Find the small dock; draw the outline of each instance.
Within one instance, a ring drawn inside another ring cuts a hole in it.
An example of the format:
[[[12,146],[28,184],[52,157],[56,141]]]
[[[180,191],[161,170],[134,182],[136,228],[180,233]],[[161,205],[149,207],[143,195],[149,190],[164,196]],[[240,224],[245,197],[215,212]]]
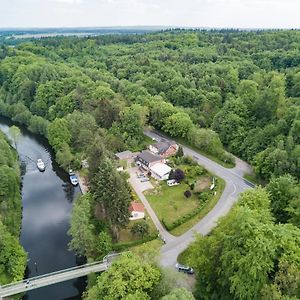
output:
[[[85,179],[84,177],[80,176],[79,172],[76,172],[76,176],[77,176],[80,189],[83,195],[87,193],[89,189]]]

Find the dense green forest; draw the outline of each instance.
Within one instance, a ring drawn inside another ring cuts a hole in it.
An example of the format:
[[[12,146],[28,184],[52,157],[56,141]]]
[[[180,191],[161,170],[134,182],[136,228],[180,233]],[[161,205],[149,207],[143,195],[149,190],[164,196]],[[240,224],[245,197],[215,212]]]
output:
[[[199,239],[190,251],[188,259],[198,270],[196,299],[297,299],[299,295],[299,268],[300,264],[299,241],[300,113],[300,32],[291,30],[279,31],[212,31],[170,30],[151,34],[129,35],[108,35],[88,38],[68,37],[45,38],[20,44],[13,48],[2,45],[0,49],[0,113],[28,127],[31,131],[46,136],[55,151],[58,163],[66,169],[70,164],[75,168],[80,168],[81,160],[87,158],[89,162],[90,193],[78,200],[75,204],[70,231],[73,238],[70,247],[79,253],[93,259],[99,259],[112,249],[113,242],[118,240],[118,234],[128,221],[127,208],[132,195],[125,176],[116,172],[112,153],[124,150],[141,151],[147,142],[142,130],[149,125],[196,148],[226,165],[233,165],[232,153],[249,162],[258,176],[268,183],[265,189],[254,190],[241,196],[240,204],[222,221],[210,237]],[[151,262],[138,262],[135,284],[143,270],[148,270],[149,285],[141,282],[141,287],[134,295],[132,286],[113,294],[113,286],[103,289],[103,280],[109,281],[114,274],[101,276],[86,297],[90,299],[106,295],[108,299],[158,299],[165,296],[175,300],[177,291],[169,289],[154,296],[157,286],[162,284],[163,273]],[[115,274],[115,280],[126,287],[126,274]],[[136,259],[124,256],[124,264]]]
[[[0,130],[0,284],[4,284],[22,279],[25,271],[26,263],[26,253],[19,243],[19,238],[21,223],[21,206],[20,183],[20,173],[18,159],[16,151],[12,148],[4,134]]]
[[[32,131],[45,134],[48,122],[56,123],[52,127],[65,126],[62,138],[49,134],[49,139],[56,151],[76,153],[83,150],[93,137],[89,126],[101,127],[108,147],[115,151],[127,148],[138,149],[142,139],[142,127],[146,122],[176,137],[184,137],[193,145],[225,161],[230,159],[222,149],[221,143],[231,152],[250,162],[261,177],[268,179],[273,175],[291,174],[299,178],[300,135],[299,106],[300,89],[299,56],[299,43],[300,35],[298,31],[266,31],[250,32],[228,31],[173,31],[142,35],[111,35],[89,38],[62,37],[41,39],[12,48],[2,46],[0,54],[1,113],[13,117],[16,121],[27,124]],[[84,133],[73,127],[78,118],[84,119],[80,127]],[[73,111],[78,111],[87,118],[78,117]]]
[[[299,212],[297,221],[292,218],[290,223],[278,223],[280,216],[271,214],[274,203],[273,198],[281,194],[276,201],[282,200],[289,195],[284,193],[288,189],[282,183],[291,180],[287,177],[282,177],[268,185],[267,189],[259,188],[245,192],[240,196],[238,203],[227,216],[222,219],[217,227],[209,237],[199,237],[185,253],[185,261],[195,267],[198,271],[196,289],[196,299],[260,299],[265,300],[282,299],[300,299],[300,243]],[[290,182],[294,186],[290,190],[294,192],[293,201],[299,211],[299,202],[300,186]]]

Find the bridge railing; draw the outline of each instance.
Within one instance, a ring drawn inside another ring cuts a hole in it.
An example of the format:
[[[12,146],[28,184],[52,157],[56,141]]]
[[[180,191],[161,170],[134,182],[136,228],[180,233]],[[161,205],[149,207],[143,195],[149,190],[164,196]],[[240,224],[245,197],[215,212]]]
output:
[[[2,289],[17,285],[18,284],[26,284],[29,279],[32,282],[36,280],[44,278],[55,275],[66,273],[72,271],[81,269],[101,264],[107,264],[111,263],[109,261],[110,257],[112,260],[120,255],[122,253],[113,253],[115,254],[110,254],[105,256],[102,261],[99,261],[86,264],[69,268],[61,270],[56,271],[49,273],[25,279],[21,281],[14,282],[4,285],[0,286],[0,290],[2,287]]]

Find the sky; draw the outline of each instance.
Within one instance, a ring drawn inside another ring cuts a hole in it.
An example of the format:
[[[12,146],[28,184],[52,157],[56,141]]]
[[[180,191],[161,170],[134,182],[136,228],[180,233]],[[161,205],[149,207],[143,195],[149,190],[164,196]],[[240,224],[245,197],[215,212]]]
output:
[[[114,26],[162,25],[166,26],[195,27],[240,28],[300,28],[300,0],[0,0],[0,28],[23,27],[91,27]]]

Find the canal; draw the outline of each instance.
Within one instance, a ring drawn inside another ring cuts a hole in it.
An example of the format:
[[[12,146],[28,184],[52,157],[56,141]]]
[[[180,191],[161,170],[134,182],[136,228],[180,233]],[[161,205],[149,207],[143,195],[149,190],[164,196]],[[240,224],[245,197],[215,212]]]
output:
[[[54,153],[46,140],[29,132],[24,128],[20,127],[22,133],[20,137],[17,141],[17,149],[21,163],[22,177],[22,201],[23,205],[22,220],[22,226],[20,240],[25,250],[28,254],[28,263],[26,273],[26,278],[51,272],[67,268],[81,264],[74,252],[68,250],[68,245],[70,238],[67,234],[69,225],[73,202],[80,191],[78,187],[74,187],[70,184],[68,175],[57,165],[54,159]],[[85,288],[85,284],[86,278],[82,278],[42,288],[28,292],[23,298],[25,300],[76,300],[81,299],[81,295]],[[0,117],[0,129],[9,136],[9,126],[13,125],[8,119]],[[46,166],[45,172],[39,172],[36,166],[36,162],[38,158],[42,159]]]

